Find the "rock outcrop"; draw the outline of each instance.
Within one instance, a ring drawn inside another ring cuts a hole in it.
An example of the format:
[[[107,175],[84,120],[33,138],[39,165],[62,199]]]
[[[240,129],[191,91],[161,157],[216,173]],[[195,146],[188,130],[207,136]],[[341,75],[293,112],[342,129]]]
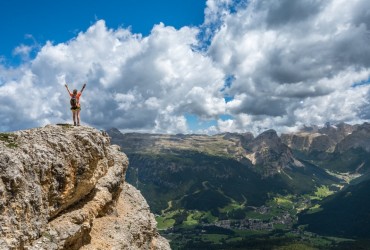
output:
[[[319,132],[312,133],[302,132],[291,134],[281,134],[281,138],[284,143],[292,149],[301,151],[306,152],[312,152],[316,151],[323,152],[332,152],[335,147],[335,143],[328,135],[317,133]]]
[[[283,143],[277,134],[276,131],[271,129],[264,132],[259,135],[245,146],[247,152],[246,156],[251,162],[255,166],[261,170],[264,176],[271,176],[277,173],[286,168],[297,167],[303,167],[302,163],[296,159],[294,157],[289,147]]]
[[[361,125],[358,125],[355,131],[354,131],[341,141],[336,147],[335,151],[339,153],[342,153],[351,149],[361,148],[367,152],[370,152],[370,123],[365,123]]]
[[[331,127],[330,123],[320,129],[318,126],[308,127],[304,127],[302,130],[295,133],[283,134],[281,136],[282,141],[288,146],[292,149],[300,151],[309,153],[314,152],[326,152],[331,153],[335,151],[336,145],[358,128],[357,125],[352,125],[341,123]]]
[[[110,139],[106,133],[87,127],[78,127],[49,125],[45,127],[11,133],[0,133],[0,249],[78,249],[82,247],[86,249],[141,249],[170,249],[168,242],[158,234],[154,217],[150,212],[147,204],[138,191],[124,182],[128,161],[127,157],[119,151],[119,147],[110,144]]]
[[[125,183],[121,196],[117,203],[117,209],[114,214],[107,216],[98,218],[95,220],[90,234],[91,240],[90,244],[83,246],[80,250],[113,249],[128,249],[132,250],[147,249],[169,249],[168,242],[159,236],[155,229],[156,225],[154,215],[150,213],[149,207],[146,201],[139,191],[129,184]]]

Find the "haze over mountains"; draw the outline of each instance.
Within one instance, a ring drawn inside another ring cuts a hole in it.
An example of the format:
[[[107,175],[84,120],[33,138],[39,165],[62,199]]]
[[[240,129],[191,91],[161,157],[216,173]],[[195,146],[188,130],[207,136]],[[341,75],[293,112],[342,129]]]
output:
[[[334,236],[359,239],[369,239],[370,210],[368,206],[362,207],[360,200],[370,196],[370,192],[366,181],[369,177],[370,161],[370,124],[352,125],[342,123],[334,125],[304,127],[300,132],[279,135],[273,130],[268,130],[255,137],[250,133],[227,133],[210,136],[206,135],[173,135],[132,133],[122,134],[116,129],[107,130],[114,144],[119,144],[130,159],[130,167],[127,173],[127,180],[141,191],[154,212],[158,215],[157,219],[172,237],[172,247],[198,247],[205,243],[233,247],[248,244],[258,247],[258,236],[273,245],[296,244],[299,238],[311,238],[303,243],[308,247],[320,247],[313,237],[301,235],[310,232],[319,233],[319,237]],[[271,242],[277,230],[283,230],[285,240],[279,243]],[[251,238],[240,232],[252,232],[267,233]],[[326,239],[329,247],[338,247],[343,243]],[[214,228],[231,230],[223,233],[217,232],[218,238],[214,240]],[[302,231],[289,238],[285,233],[294,231],[298,227]],[[189,237],[176,238],[176,230]],[[355,218],[362,218],[365,220],[353,220],[350,214],[356,214]],[[191,234],[197,231],[201,232],[199,238]],[[337,224],[338,215],[345,223]],[[206,227],[211,225],[215,227],[211,230]],[[319,218],[326,217],[325,223]],[[334,207],[337,213],[330,212]],[[348,206],[338,205],[352,203]],[[365,229],[359,232],[356,228]],[[346,195],[349,191],[353,196]]]

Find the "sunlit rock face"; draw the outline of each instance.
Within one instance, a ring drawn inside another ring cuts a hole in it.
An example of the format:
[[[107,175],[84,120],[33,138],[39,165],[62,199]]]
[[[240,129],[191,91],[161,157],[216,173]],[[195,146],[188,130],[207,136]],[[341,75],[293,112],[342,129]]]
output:
[[[351,149],[362,149],[366,151],[366,152],[370,152],[370,123],[365,123],[363,124],[358,126],[356,130],[355,130],[338,144],[335,150],[337,152],[341,153],[347,151]]]
[[[304,165],[296,159],[295,159],[289,147],[282,142],[281,138],[277,135],[276,131],[271,129],[264,132],[259,135],[254,139],[246,145],[247,156],[255,167],[261,168],[262,172],[264,176],[270,176],[280,172],[281,171],[286,168],[302,167]]]
[[[334,152],[337,145],[339,143],[358,128],[358,125],[352,125],[341,123],[334,126],[328,124],[324,127],[320,128],[316,126],[310,127],[304,127],[302,130],[295,133],[283,134],[281,136],[282,141],[292,149],[301,151],[309,153],[314,152],[326,152],[330,153]]]
[[[154,218],[143,198],[131,199],[131,211],[142,207],[146,207],[146,213],[142,213],[142,220],[134,220],[130,218],[135,212],[123,217],[124,209],[116,207],[138,191],[125,187],[125,175],[128,165],[128,160],[125,154],[120,152],[118,146],[110,144],[110,139],[107,134],[98,130],[84,126],[74,127],[67,125],[49,125],[45,127],[9,133],[0,133],[0,249],[79,249],[85,245],[91,245],[94,241],[92,230],[97,219],[106,218],[118,218],[123,228],[128,220],[132,223],[138,237],[126,237],[123,243],[133,249],[137,246],[150,245],[155,249],[169,249],[168,242],[158,235]],[[124,234],[131,235],[130,230],[125,230]],[[140,224],[145,223],[145,227]]]

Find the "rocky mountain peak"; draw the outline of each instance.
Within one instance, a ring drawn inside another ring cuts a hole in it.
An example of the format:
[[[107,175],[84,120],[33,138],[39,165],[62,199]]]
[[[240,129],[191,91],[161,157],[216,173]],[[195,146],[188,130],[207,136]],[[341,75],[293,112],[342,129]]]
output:
[[[113,137],[116,137],[114,138],[122,136],[122,133],[116,128],[111,128],[106,131],[106,132]]]
[[[271,129],[270,129],[266,131],[265,131],[257,136],[254,140],[253,140],[255,144],[257,142],[262,143],[266,143],[271,145],[275,145],[280,143],[280,139],[275,130]]]
[[[260,150],[263,148],[269,148],[269,150],[280,153],[286,150],[288,148],[281,141],[275,130],[270,129],[264,132],[259,135],[248,144],[247,149],[253,152]]]
[[[269,129],[265,131],[258,135],[257,138],[264,138],[275,139],[276,137],[278,138],[277,132],[273,129]]]
[[[247,144],[246,148],[247,154],[247,158],[251,161],[253,165],[260,168],[265,176],[273,175],[279,172],[285,168],[296,167],[303,167],[302,163],[295,159],[289,147],[283,143],[275,130],[270,129],[264,132],[259,135],[253,140]]]
[[[357,127],[358,126],[354,126],[344,123],[340,123],[334,126],[330,125],[324,126],[325,127],[319,129],[318,132],[321,134],[327,135],[330,139],[334,141],[335,144],[339,143],[342,140],[348,135],[352,133]]]
[[[365,123],[361,125],[358,125],[354,131],[343,139],[336,147],[335,151],[338,152],[343,152],[352,149],[360,148],[368,152],[370,152],[370,123]]]
[[[45,127],[9,133],[0,133],[0,249],[78,249],[82,247],[90,249],[141,249],[144,244],[156,249],[169,249],[169,244],[164,238],[160,237],[155,227],[156,223],[145,201],[137,190],[125,183],[125,175],[128,164],[128,160],[125,154],[121,153],[118,146],[110,145],[110,139],[105,132],[84,126],[76,127],[65,125],[49,125]],[[93,233],[100,230],[99,238]],[[135,219],[138,214],[142,215],[140,220]],[[124,204],[123,208],[116,205]],[[110,237],[103,238],[107,233]],[[108,238],[110,242],[103,242]]]
[[[118,129],[113,127],[113,128],[108,129],[107,132],[109,132],[119,134],[121,133]]]
[[[327,123],[326,125],[320,128],[318,126],[306,127],[295,133],[283,134],[281,136],[282,141],[292,149],[310,153],[313,152],[334,152],[336,145],[353,132],[357,127],[356,125],[352,125],[341,123],[334,125]]]

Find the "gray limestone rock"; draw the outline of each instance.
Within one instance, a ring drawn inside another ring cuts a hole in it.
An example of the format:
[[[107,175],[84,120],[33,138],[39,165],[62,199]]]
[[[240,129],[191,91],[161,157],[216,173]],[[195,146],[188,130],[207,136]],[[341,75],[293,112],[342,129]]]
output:
[[[128,161],[127,156],[119,151],[119,147],[110,144],[110,139],[107,134],[95,129],[83,126],[77,127],[66,125],[49,125],[45,127],[9,133],[0,133],[0,249],[79,249],[84,245],[88,245],[94,240],[91,234],[94,223],[98,219],[104,218],[119,210],[117,204],[122,205],[124,182]],[[135,231],[142,239],[143,244],[152,244],[157,238],[159,242],[164,242],[164,247],[159,249],[169,249],[169,244],[156,232],[156,225],[148,208],[142,219],[151,221],[147,231]],[[131,202],[137,202],[133,209],[147,205],[144,199],[140,198]],[[133,220],[137,228],[142,228],[139,220]],[[133,241],[127,241],[128,245],[137,243]],[[126,231],[126,235],[130,235],[130,231]]]

